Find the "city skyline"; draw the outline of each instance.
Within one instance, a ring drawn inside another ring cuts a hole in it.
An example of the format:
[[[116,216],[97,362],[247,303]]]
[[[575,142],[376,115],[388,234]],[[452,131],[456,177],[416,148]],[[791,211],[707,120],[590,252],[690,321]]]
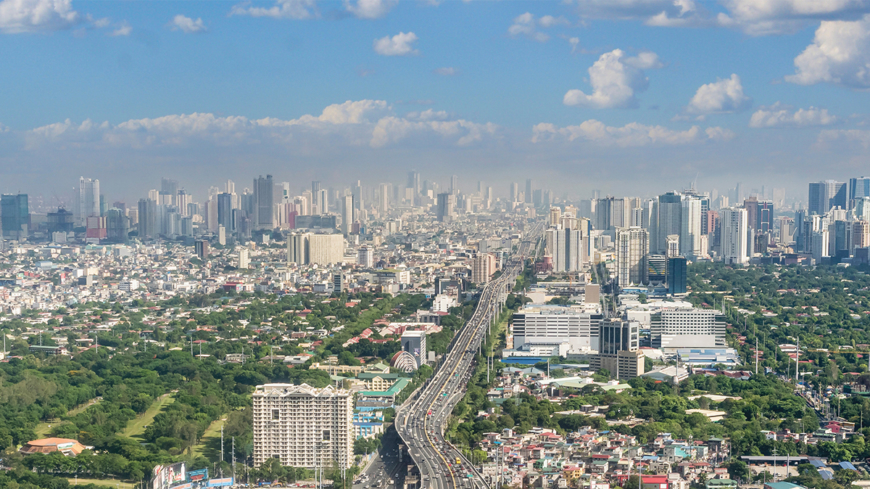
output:
[[[278,181],[370,181],[417,168],[425,174],[490,181],[496,188],[531,177],[559,193],[585,195],[594,188],[613,195],[644,195],[643,189],[676,181],[713,189],[719,182],[756,181],[802,193],[805,181],[861,175],[870,137],[862,91],[870,85],[862,70],[866,64],[870,8],[860,2],[817,2],[812,8],[791,0],[758,5],[743,1],[714,3],[656,1],[598,2],[439,2],[270,0],[247,3],[87,3],[65,0],[0,1],[0,59],[7,68],[0,80],[0,164],[4,170],[3,193],[66,193],[80,175],[100,180],[109,198],[131,200],[149,190],[141,184],[156,174],[178,179],[195,195],[208,189],[203,175],[244,182],[253,174],[273,174]]]

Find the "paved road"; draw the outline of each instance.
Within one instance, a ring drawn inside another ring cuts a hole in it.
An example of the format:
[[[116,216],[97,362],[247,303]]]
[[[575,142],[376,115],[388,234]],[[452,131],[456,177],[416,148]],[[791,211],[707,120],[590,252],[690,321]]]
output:
[[[409,462],[406,458],[402,464],[399,458],[399,444],[401,440],[393,427],[390,427],[383,436],[381,449],[375,453],[372,460],[362,473],[358,475],[353,484],[353,489],[390,488],[401,487],[404,477],[403,467]]]
[[[443,438],[446,422],[457,402],[464,396],[467,383],[473,371],[475,357],[492,323],[496,321],[506,298],[523,268],[525,258],[534,253],[543,228],[543,224],[537,224],[526,235],[500,277],[488,283],[483,289],[476,309],[472,317],[454,338],[433,377],[410,399],[402,406],[397,414],[395,425],[399,435],[406,444],[413,461],[419,471],[421,489],[483,489],[489,486],[467,459]]]

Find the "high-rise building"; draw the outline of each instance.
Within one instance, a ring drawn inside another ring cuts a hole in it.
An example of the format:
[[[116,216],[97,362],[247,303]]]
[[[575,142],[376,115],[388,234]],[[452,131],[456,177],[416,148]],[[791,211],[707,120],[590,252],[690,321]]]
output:
[[[354,210],[355,208],[353,195],[346,195],[342,198],[341,207],[341,230],[343,234],[347,235],[351,233],[352,225],[354,221]]]
[[[369,268],[373,267],[374,261],[374,250],[367,246],[361,246],[358,250],[358,264],[365,268]]]
[[[456,196],[449,193],[441,193],[437,195],[437,220],[440,222],[450,222],[454,219]]]
[[[693,196],[686,196],[682,201],[682,209],[680,235],[680,250],[682,255],[692,257],[701,256],[700,235],[701,237],[701,200]]]
[[[584,234],[578,229],[562,229],[550,228],[545,231],[545,236],[547,248],[553,260],[553,271],[558,272],[573,272],[581,270],[585,263],[584,257],[588,256],[583,252],[586,248],[586,243],[584,243]]]
[[[341,263],[344,258],[344,248],[345,242],[344,237],[340,234],[314,234],[312,233],[308,235],[308,256],[310,264],[324,265]]]
[[[239,269],[248,269],[250,264],[250,259],[249,250],[245,248],[241,248],[239,251],[238,256]]]
[[[651,254],[647,256],[647,270],[648,268],[647,276],[649,283],[654,284],[664,283],[667,281],[668,259],[665,255],[657,254]]]
[[[418,368],[426,362],[427,348],[425,331],[413,330],[406,330],[402,335],[400,339],[402,350],[411,354],[417,362]]]
[[[561,209],[558,207],[551,207],[549,214],[549,225],[553,227],[558,227],[561,223]]]
[[[5,194],[0,197],[0,221],[2,221],[2,236],[9,238],[20,239],[27,236],[30,224],[29,202],[27,194]]]
[[[616,318],[601,321],[599,338],[600,346],[598,354],[593,357],[590,365],[593,371],[604,369],[610,372],[612,378],[622,380],[628,380],[644,374],[644,355],[639,349],[639,323],[631,321],[626,321]]]
[[[847,188],[845,183],[832,180],[826,180],[826,181],[811,183],[809,185],[808,212],[811,215],[815,214],[822,215],[826,214],[830,209],[836,207],[847,208]]]
[[[228,193],[222,193],[217,195],[217,224],[222,225],[228,230],[232,231],[235,229],[233,224],[233,195]]]
[[[850,209],[854,206],[855,200],[863,198],[870,197],[870,177],[865,177],[852,178],[849,179],[848,188],[848,196],[847,194],[848,204]]]
[[[450,181],[450,183],[449,192],[455,195],[459,193],[459,177],[456,175],[452,175]]]
[[[721,256],[725,263],[734,264],[743,264],[749,261],[748,244],[750,237],[748,230],[748,214],[745,208],[739,208],[733,207],[720,210],[720,238]]]
[[[157,203],[153,200],[145,198],[139,200],[138,205],[138,235],[140,239],[145,238],[156,238],[159,233],[158,226]]]
[[[420,175],[417,171],[413,170],[408,172],[408,179],[406,188],[409,190],[411,203],[412,205],[416,205],[419,196],[422,190]]]
[[[687,291],[686,281],[687,283],[687,258],[680,256],[672,257],[667,260],[667,275],[668,293],[672,295],[677,294],[685,294]]]
[[[648,283],[648,271],[646,263],[646,258],[649,252],[648,241],[649,235],[648,231],[640,227],[630,227],[617,230],[616,250],[617,258],[617,280],[620,287]]]
[[[383,183],[379,185],[378,202],[378,209],[382,217],[386,215],[389,210],[390,205],[391,185],[387,183]]]
[[[328,214],[329,210],[329,192],[325,189],[321,189],[316,193],[314,195],[314,205],[316,208],[316,213],[319,215],[324,215]]]
[[[870,246],[870,222],[863,220],[852,221],[851,240],[851,252],[853,255],[856,248],[864,248]]]
[[[105,220],[106,226],[106,239],[112,242],[119,243],[124,243],[128,241],[129,224],[130,220],[121,209],[110,209],[106,214]]]
[[[272,229],[274,226],[274,210],[273,206],[274,202],[274,185],[272,175],[266,175],[265,178],[260,176],[254,180],[254,199],[255,203],[254,226],[255,229]],[[232,229],[228,226],[227,229]]]
[[[256,387],[253,397],[253,452],[254,464],[257,468],[270,458],[277,458],[283,466],[311,468],[329,466],[346,469],[354,462],[353,450],[354,435],[353,420],[353,393],[330,386],[318,390],[308,385],[278,384],[264,384]]]
[[[518,184],[517,182],[513,182],[511,185],[510,190],[510,203],[514,203],[518,202],[519,195]]]
[[[571,306],[541,305],[526,305],[513,314],[513,349],[520,349],[527,345],[558,345],[562,343],[568,343],[570,351],[597,351],[599,347],[599,325],[602,319],[601,314],[587,312],[580,306]]]
[[[652,313],[650,321],[650,333],[653,348],[671,349],[684,348],[723,348],[727,346],[726,341],[725,320],[723,315],[720,311],[711,309],[699,309],[688,307],[663,307],[660,312]]]
[[[92,216],[100,216],[100,187],[99,180],[95,179],[80,177],[77,197],[76,216],[77,225],[84,226],[86,223],[86,218]]]
[[[165,201],[161,202],[165,205],[177,205],[177,196],[179,189],[179,185],[177,180],[162,178],[161,181],[161,192],[160,190],[161,199],[165,198]]]
[[[305,265],[309,263],[309,243],[308,238],[311,233],[293,233],[287,236],[287,259],[288,263],[294,263],[298,265]]]
[[[524,199],[525,203],[533,203],[533,179],[527,179],[526,182]]]
[[[472,282],[479,285],[485,284],[489,281],[496,270],[496,260],[494,255],[486,253],[482,253],[472,259]]]
[[[209,245],[208,241],[204,240],[196,240],[195,243],[195,253],[200,260],[205,261],[209,260]]]
[[[680,236],[683,229],[682,220],[683,214],[682,195],[677,192],[669,192],[660,196],[654,206],[656,208],[653,212],[656,223],[651,223],[651,228],[655,229],[657,243],[654,249],[651,246],[651,251],[658,253],[667,253],[667,242],[668,236],[675,235]]]
[[[59,208],[56,212],[48,212],[47,217],[48,232],[51,234],[58,232],[63,233],[67,233],[72,232],[75,224],[74,221],[74,214],[63,208]]]

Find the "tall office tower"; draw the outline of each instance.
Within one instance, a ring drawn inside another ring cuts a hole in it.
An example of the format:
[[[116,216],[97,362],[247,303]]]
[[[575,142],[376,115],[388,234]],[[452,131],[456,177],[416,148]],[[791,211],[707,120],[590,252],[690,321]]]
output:
[[[358,179],[356,183],[352,189],[352,194],[354,201],[353,205],[355,210],[359,211],[365,208],[363,201],[363,191],[361,183]]]
[[[192,237],[194,233],[193,222],[193,217],[182,217],[181,220],[181,236]]]
[[[511,185],[510,190],[510,203],[514,203],[518,202],[519,196],[519,190],[518,183],[514,181]]]
[[[222,193],[217,196],[217,225],[223,225],[227,230],[234,231],[233,219],[232,194],[226,193]]]
[[[841,259],[849,256],[850,248],[850,234],[852,230],[850,223],[844,220],[835,220],[829,224],[829,255]]]
[[[129,224],[130,220],[121,209],[110,209],[107,213],[105,218],[106,226],[106,236],[107,240],[117,243],[126,243],[128,239]]]
[[[195,246],[195,253],[198,258],[203,261],[207,261],[209,258],[209,242],[205,240],[198,240],[194,242]]]
[[[76,220],[79,225],[85,225],[86,218],[92,216],[100,216],[99,202],[100,190],[99,179],[93,179],[80,177],[77,199],[76,214]]]
[[[406,330],[402,335],[400,341],[402,350],[409,353],[415,358],[418,368],[426,363],[427,349],[426,335],[425,331],[415,330]]]
[[[648,242],[649,232],[639,227],[630,227],[617,230],[616,250],[617,256],[617,280],[620,287],[639,284],[646,284],[648,280],[648,271],[646,260],[649,251]]]
[[[272,175],[266,175],[265,179],[261,176],[254,180],[254,199],[256,203],[254,225],[255,229],[274,229],[273,204],[273,197],[274,187]]]
[[[374,261],[374,250],[367,246],[361,246],[358,250],[358,258],[357,263],[361,266],[365,268],[372,268]]]
[[[341,216],[342,221],[341,226],[341,230],[344,235],[347,235],[351,233],[352,225],[354,221],[354,195],[346,195],[342,197]]]
[[[667,258],[667,275],[668,293],[672,295],[677,294],[685,294],[687,291],[687,261],[685,257],[679,256]]]
[[[2,221],[2,237],[20,239],[27,236],[30,223],[29,203],[27,194],[4,194],[0,199],[0,221]]]
[[[312,181],[311,188],[312,195],[317,195],[320,190],[322,190],[322,186],[320,181]]]
[[[794,220],[795,228],[793,234],[793,240],[795,243],[795,247],[797,251],[806,251],[806,243],[807,237],[804,233],[805,227],[805,222],[807,218],[806,210],[796,210]]]
[[[440,222],[451,222],[454,216],[456,197],[455,195],[448,193],[440,193],[437,197],[437,220]]]
[[[220,245],[225,246],[226,244],[226,228],[222,225],[218,225],[218,229],[217,234],[218,238],[218,242]]]
[[[472,282],[479,285],[489,282],[496,269],[496,260],[494,255],[486,253],[477,255],[472,261]]]
[[[870,246],[870,222],[863,220],[852,221],[851,238],[851,254],[854,254],[854,250],[857,248],[864,248]]]
[[[492,205],[493,201],[493,188],[490,186],[486,188],[486,189],[484,201],[485,201],[485,206],[488,210]]]
[[[342,262],[344,258],[344,248],[345,242],[344,237],[340,234],[310,234],[308,237],[309,263],[321,265],[337,264]]]
[[[450,179],[450,183],[449,192],[455,195],[459,193],[459,179],[457,175],[452,175]]]
[[[627,380],[643,375],[645,365],[643,353],[639,349],[639,323],[632,321],[624,321],[617,318],[601,320],[599,337],[600,345],[598,354],[593,357],[590,366],[593,371],[604,369],[610,372],[612,379]]]
[[[179,185],[177,180],[162,178],[161,181],[161,189],[160,194],[167,196],[168,200],[168,205],[177,205],[176,199],[179,189]]]
[[[847,208],[847,187],[845,183],[832,180],[812,183],[809,184],[808,209],[808,214],[813,215],[813,214],[824,215],[832,208],[836,207]]]
[[[238,264],[239,269],[248,269],[250,264],[250,259],[249,250],[245,248],[239,249],[238,258]]]
[[[701,200],[695,197],[688,197],[683,199],[682,204],[682,209],[680,239],[680,249],[682,255],[694,257],[701,256],[700,235],[701,237]]]
[[[857,199],[854,201],[852,210],[854,218],[867,221],[870,221],[870,197],[863,197]]]
[[[647,270],[648,268],[647,277],[650,284],[659,284],[667,282],[668,259],[665,255],[655,254],[649,254],[647,257]]]
[[[288,264],[293,263],[300,265],[305,265],[309,263],[309,239],[310,233],[293,233],[287,236],[287,260]]]
[[[282,466],[311,468],[318,467],[334,467],[345,470],[354,462],[353,448],[354,439],[353,414],[354,395],[349,391],[337,389],[331,385],[318,390],[305,384],[264,384],[256,387],[253,397],[253,452],[254,466],[258,467],[271,458],[277,458]]]
[[[793,219],[785,216],[781,216],[778,218],[779,226],[779,231],[777,243],[784,246],[789,246],[793,241],[793,235],[795,230],[794,221]]]
[[[390,184],[386,183],[382,183],[379,185],[378,200],[378,209],[382,218],[389,211],[390,201]]]
[[[774,228],[774,206],[773,201],[769,200],[758,201],[758,205],[757,212],[758,210],[756,229],[763,234],[768,234],[773,232]]]
[[[743,204],[743,208],[746,209],[747,215],[747,225],[748,231],[753,237],[759,229],[758,225],[759,219],[759,203],[757,197],[751,196],[744,200]]]
[[[870,197],[870,177],[862,177],[850,178],[848,184],[848,195],[847,195],[849,210],[853,207],[856,200],[861,198]]]
[[[659,196],[656,206],[655,216],[656,220],[655,226],[656,232],[657,244],[653,250],[657,253],[667,253],[667,238],[672,235],[680,235],[682,228],[682,217],[683,213],[682,202],[682,195],[677,192],[673,191]]]
[[[551,207],[549,214],[549,225],[553,227],[558,227],[561,223],[561,209],[558,207]]]
[[[671,349],[684,348],[726,348],[726,327],[724,315],[720,311],[712,309],[698,309],[690,307],[665,307],[659,312],[651,314],[650,323],[650,332],[653,348]]]
[[[152,189],[148,191],[148,196],[147,198],[156,202],[160,205],[160,196],[159,191],[155,189]]]
[[[157,206],[156,201],[149,199],[140,199],[138,203],[138,234],[140,238],[153,238],[158,236],[158,225]]]
[[[749,235],[748,230],[748,214],[745,208],[739,208],[733,207],[720,210],[720,239],[721,255],[725,263],[732,264],[742,264],[747,263],[749,259],[748,246]]]
[[[328,214],[329,210],[329,202],[328,191],[325,189],[320,189],[314,196],[314,205],[316,209],[313,211],[318,215],[324,215]]]
[[[204,219],[209,232],[217,232],[219,223],[218,218],[219,214],[218,209],[218,203],[217,196],[211,198],[206,202]]]
[[[810,236],[811,243],[810,247],[810,251],[813,258],[817,262],[821,261],[822,259],[830,256],[830,237],[829,230],[827,227],[817,231],[813,231]]]
[[[524,198],[525,203],[532,203],[533,193],[533,179],[527,179],[526,182]]]
[[[708,210],[706,213],[706,228],[702,230],[702,234],[711,235],[715,235],[719,226],[719,212],[715,210]]]
[[[192,202],[192,196],[184,190],[179,190],[176,197],[176,204],[178,208],[179,212],[183,217],[187,217],[192,215],[190,212],[189,207]]]
[[[225,186],[225,193],[231,194],[235,194],[235,183],[231,180],[227,180]]]
[[[420,175],[417,171],[413,170],[408,172],[408,179],[406,187],[408,189],[410,189],[411,194],[410,196],[412,205],[415,205],[422,190]]]

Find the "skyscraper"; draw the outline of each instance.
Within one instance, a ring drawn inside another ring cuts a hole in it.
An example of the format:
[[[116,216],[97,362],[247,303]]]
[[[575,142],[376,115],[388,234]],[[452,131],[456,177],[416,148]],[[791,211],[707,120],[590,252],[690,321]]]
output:
[[[639,349],[639,323],[635,322],[623,321],[619,319],[607,319],[600,322],[600,344],[599,353],[592,358],[591,366],[593,370],[607,370],[613,379],[628,380],[634,378],[644,373],[644,355]]]
[[[658,197],[656,208],[656,230],[657,244],[654,250],[657,253],[667,253],[667,244],[668,236],[673,235],[680,235],[683,229],[682,224],[683,209],[682,206],[682,195],[676,192],[669,192]]]
[[[847,191],[846,184],[832,180],[812,183],[809,184],[808,211],[810,215],[816,214],[823,215],[832,208],[836,207],[847,208]]]
[[[459,177],[456,175],[452,175],[450,179],[450,185],[449,192],[455,195],[459,193]]]
[[[342,222],[341,225],[341,230],[344,235],[347,235],[351,233],[352,225],[354,221],[354,195],[346,195],[342,198],[341,213]]]
[[[255,229],[272,229],[274,226],[273,211],[273,197],[274,187],[272,175],[266,175],[265,179],[261,176],[254,180],[254,200],[256,206],[254,224]]]
[[[721,254],[725,263],[734,264],[745,264],[748,260],[748,214],[745,208],[739,208],[733,207],[720,210],[720,238]]]
[[[685,294],[687,291],[686,281],[687,283],[687,261],[685,257],[679,256],[668,258],[667,267],[667,274],[668,294]]]
[[[870,196],[870,177],[865,177],[852,178],[849,179],[848,190],[848,208],[853,208],[855,200]]]
[[[701,255],[700,239],[701,235],[701,201],[697,197],[691,196],[686,196],[682,202],[682,210],[680,234],[680,250],[683,255],[692,257]]]
[[[525,203],[532,203],[533,201],[533,180],[531,179],[527,179],[526,182],[526,187],[524,198]]]
[[[217,195],[217,224],[222,225],[228,230],[232,231],[234,229],[233,224],[232,194],[226,193],[222,193]]]
[[[179,188],[179,185],[177,180],[162,178],[161,181],[161,188],[160,195],[166,197],[166,203],[169,205],[177,205],[177,201],[176,201]]]
[[[456,197],[455,195],[448,193],[440,193],[437,197],[437,220],[440,222],[450,222],[453,220]]]
[[[648,244],[649,232],[639,227],[620,228],[617,232],[616,250],[617,254],[617,272],[618,286],[623,287],[638,284],[646,284],[648,280],[648,269],[645,261],[649,251]]]
[[[514,203],[518,202],[518,196],[519,198],[518,191],[519,193],[518,187],[518,183],[514,182],[511,184],[510,191],[510,203]]]
[[[156,201],[147,198],[139,199],[138,206],[138,234],[140,238],[152,238],[157,237],[158,233],[157,225],[158,225]]]
[[[417,171],[413,170],[408,173],[408,177],[407,188],[410,189],[411,194],[410,196],[412,204],[416,204],[419,195],[422,189],[420,179],[420,175]]]
[[[85,225],[87,217],[100,215],[100,187],[99,180],[95,179],[80,177],[77,199],[76,214],[76,221],[81,226]]]
[[[378,209],[380,212],[381,217],[385,216],[389,209],[390,205],[390,196],[391,192],[389,183],[383,183],[379,185],[378,205]]]
[[[2,236],[9,238],[20,239],[27,235],[30,223],[29,203],[27,194],[4,194],[0,199],[0,220],[2,220]]]
[[[288,263],[294,263],[298,265],[305,265],[309,263],[309,251],[308,247],[309,243],[308,238],[311,233],[294,233],[287,236],[287,259]]]

